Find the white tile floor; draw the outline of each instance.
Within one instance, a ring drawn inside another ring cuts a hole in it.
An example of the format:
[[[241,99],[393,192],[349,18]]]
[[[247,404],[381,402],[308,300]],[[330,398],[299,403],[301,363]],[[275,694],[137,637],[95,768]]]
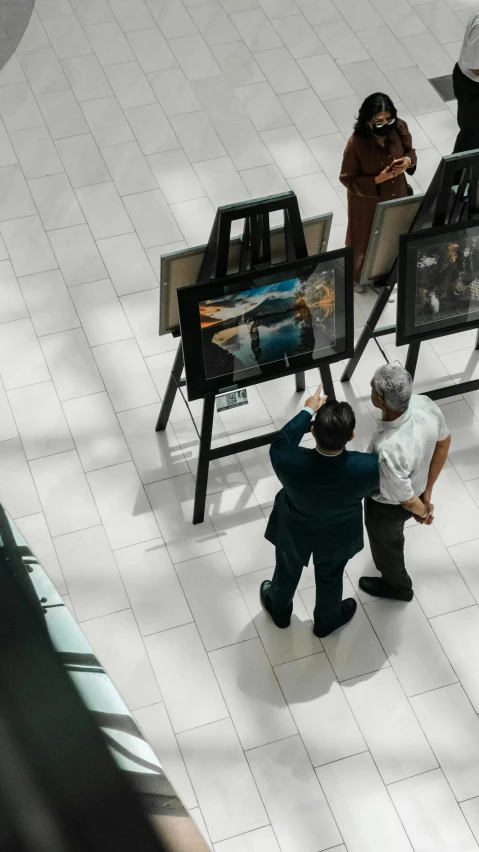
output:
[[[278,631],[258,605],[258,584],[271,575],[275,554],[262,535],[277,486],[265,447],[229,458],[212,467],[205,524],[190,524],[198,441],[182,400],[176,401],[167,433],[155,434],[154,427],[176,345],[174,339],[156,336],[161,253],[206,241],[217,204],[293,188],[305,215],[334,211],[331,246],[343,245],[346,217],[344,193],[338,183],[339,159],[361,98],[380,87],[392,94],[410,125],[419,151],[416,187],[425,191],[441,154],[451,151],[456,131],[453,104],[445,105],[425,78],[451,72],[473,0],[70,0],[37,0],[32,22],[15,55],[0,73],[0,498],[31,543],[155,747],[181,797],[217,852],[471,852],[479,844],[479,446],[479,392],[444,400],[443,409],[453,435],[451,458],[436,489],[437,521],[433,528],[408,528],[406,548],[417,597],[410,605],[371,600],[357,589],[359,575],[372,569],[368,547],[349,564],[344,594],[359,594],[358,612],[350,627],[320,643],[311,632],[314,578],[310,568],[304,569],[290,630]],[[301,405],[290,378],[251,389],[249,406],[216,419],[215,441],[282,425]],[[475,375],[474,335],[468,332],[423,345],[415,385],[420,391]],[[336,382],[337,395],[354,403],[358,418],[356,448],[363,448],[375,424],[367,400],[369,377],[382,358],[372,343],[349,387]],[[359,330],[372,306],[372,294],[356,298],[356,325]],[[392,337],[383,340],[391,358],[405,358]]]

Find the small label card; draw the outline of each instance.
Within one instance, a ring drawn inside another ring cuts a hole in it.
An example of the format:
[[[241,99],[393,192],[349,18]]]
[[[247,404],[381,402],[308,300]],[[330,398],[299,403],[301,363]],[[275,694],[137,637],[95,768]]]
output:
[[[244,388],[229,392],[216,398],[216,409],[219,414],[229,409],[248,404],[247,388]]]

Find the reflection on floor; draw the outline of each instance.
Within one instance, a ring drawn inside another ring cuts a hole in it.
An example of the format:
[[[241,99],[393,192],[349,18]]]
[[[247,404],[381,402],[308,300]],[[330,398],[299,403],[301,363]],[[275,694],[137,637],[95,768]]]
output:
[[[356,586],[361,572],[373,570],[367,548],[349,564],[344,594],[358,594],[360,606],[352,625],[321,643],[312,635],[313,574],[304,570],[290,630],[278,631],[258,607],[260,580],[271,576],[274,554],[262,534],[277,487],[265,448],[220,460],[211,471],[206,523],[190,525],[198,440],[183,401],[176,401],[168,432],[156,437],[154,426],[177,342],[157,336],[159,258],[166,251],[206,241],[217,205],[293,188],[306,217],[333,210],[332,248],[344,244],[346,199],[337,178],[342,150],[361,99],[375,89],[389,91],[410,126],[420,159],[413,187],[425,190],[441,154],[451,152],[457,130],[453,103],[444,103],[426,78],[450,75],[474,0],[212,0],[38,0],[18,52],[0,74],[0,498],[36,551],[164,763],[176,787],[218,852],[392,852],[470,852],[479,842],[479,574],[479,393],[451,398],[442,406],[453,435],[452,455],[435,491],[436,525],[407,529],[408,564],[418,593],[410,605],[366,599]],[[218,443],[283,424],[301,405],[290,378],[251,389],[249,405],[216,417],[214,438]],[[478,374],[473,333],[462,333],[423,345],[415,384],[419,391]],[[358,416],[355,446],[363,449],[375,425],[368,397],[370,376],[383,357],[371,342],[350,386],[336,382],[337,396],[352,401]],[[371,292],[356,296],[356,327],[361,328],[376,296]],[[390,359],[405,359],[391,337],[382,339]],[[394,322],[394,305],[387,305],[388,322]]]

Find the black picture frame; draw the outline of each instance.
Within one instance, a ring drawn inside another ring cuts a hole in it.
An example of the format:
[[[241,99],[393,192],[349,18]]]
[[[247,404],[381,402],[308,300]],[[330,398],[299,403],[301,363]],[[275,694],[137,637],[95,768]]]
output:
[[[353,251],[349,247],[334,251],[223,278],[178,289],[177,294],[188,397],[190,401],[204,398],[210,394],[217,394],[233,388],[246,387],[284,376],[343,360],[351,356],[354,350],[354,326]],[[254,375],[239,376],[232,371],[209,379],[206,374],[199,306],[202,302],[241,292],[250,287],[253,281],[270,279],[269,283],[285,281],[292,277],[304,277],[310,275],[319,265],[324,271],[332,267],[339,276],[335,288],[335,307],[344,325],[344,330],[338,338],[336,351],[321,358],[314,358],[311,352],[295,355],[282,362],[278,360],[261,366],[260,372],[255,370]]]
[[[479,303],[473,319],[464,320],[465,313],[434,319],[433,313],[430,320],[417,321],[418,289],[418,250],[434,249],[434,245],[444,247],[455,240],[459,232],[476,231],[470,236],[479,237],[479,222],[470,219],[463,221],[402,235],[399,241],[398,272],[398,288],[396,346],[437,338],[462,331],[479,327]],[[432,303],[434,296],[440,306],[440,302],[435,289],[431,294],[431,312],[438,307]],[[444,289],[444,274],[442,270],[437,279],[439,289]],[[479,238],[478,249],[474,254],[477,268],[479,273]]]

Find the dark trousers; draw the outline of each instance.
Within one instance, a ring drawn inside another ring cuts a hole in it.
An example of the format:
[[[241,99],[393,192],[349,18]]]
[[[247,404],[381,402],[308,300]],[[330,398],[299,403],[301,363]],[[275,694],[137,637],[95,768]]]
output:
[[[406,520],[411,519],[411,513],[407,511],[400,505],[394,505],[377,502],[371,498],[367,498],[365,508],[365,523],[369,538],[373,560],[377,569],[382,575],[384,580],[394,587],[401,590],[411,590],[412,582],[405,568],[404,553],[404,527]]]
[[[453,81],[454,93],[457,100],[457,119],[460,130],[455,142],[454,153],[466,151],[479,148],[479,76],[477,82],[470,79],[461,71],[457,63],[453,72]]]
[[[323,632],[329,632],[339,627],[341,607],[344,569],[348,560],[332,561],[315,563],[316,601],[314,612],[314,625]],[[269,593],[275,615],[285,612],[292,603],[303,569],[302,563],[283,551],[276,548],[276,565]]]

